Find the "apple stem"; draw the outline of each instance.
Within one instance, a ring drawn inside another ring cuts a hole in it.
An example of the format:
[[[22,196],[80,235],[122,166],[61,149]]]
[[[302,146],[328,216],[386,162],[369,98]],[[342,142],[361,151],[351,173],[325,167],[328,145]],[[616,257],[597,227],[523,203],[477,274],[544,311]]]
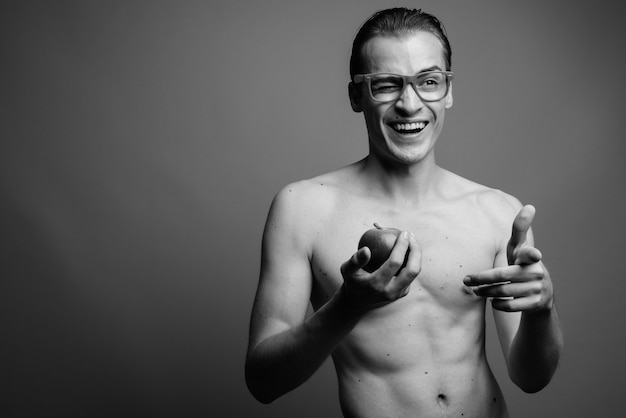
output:
[[[375,222],[373,223],[374,227],[375,227],[380,230],[384,229],[377,223]]]

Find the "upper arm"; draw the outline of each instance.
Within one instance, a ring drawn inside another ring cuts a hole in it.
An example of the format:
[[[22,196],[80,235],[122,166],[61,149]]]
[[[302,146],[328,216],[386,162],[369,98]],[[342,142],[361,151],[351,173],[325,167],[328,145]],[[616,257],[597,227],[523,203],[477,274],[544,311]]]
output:
[[[302,189],[295,184],[286,187],[277,194],[272,203],[263,234],[260,277],[251,316],[249,350],[253,349],[259,342],[268,337],[279,333],[300,323],[304,320],[309,303],[312,284],[312,275],[310,267],[310,244],[307,233],[308,223],[302,208]]]

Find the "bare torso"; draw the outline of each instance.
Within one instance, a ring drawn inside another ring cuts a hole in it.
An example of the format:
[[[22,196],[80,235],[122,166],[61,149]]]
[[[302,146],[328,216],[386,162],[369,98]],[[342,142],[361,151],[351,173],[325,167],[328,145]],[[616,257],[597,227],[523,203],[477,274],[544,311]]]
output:
[[[311,265],[313,276],[311,300],[314,310],[326,303],[343,282],[339,266],[356,251],[359,237],[376,222],[381,225],[414,232],[422,248],[422,269],[406,297],[368,313],[334,351],[333,358],[338,377],[341,405],[346,417],[443,417],[454,416],[477,417],[507,417],[508,413],[500,390],[487,363],[484,346],[484,328],[485,302],[463,284],[462,279],[467,274],[492,268],[507,232],[510,219],[493,214],[499,205],[506,205],[500,193],[440,170],[445,192],[434,192],[418,205],[391,205],[371,195],[359,186],[357,165],[307,181],[306,188],[315,203],[310,213]]]

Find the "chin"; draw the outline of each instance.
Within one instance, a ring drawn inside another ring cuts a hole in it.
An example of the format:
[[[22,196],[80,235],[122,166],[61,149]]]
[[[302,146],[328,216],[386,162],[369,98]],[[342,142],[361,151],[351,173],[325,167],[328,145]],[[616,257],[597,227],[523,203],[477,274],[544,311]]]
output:
[[[388,150],[394,159],[405,164],[413,164],[418,163],[425,159],[432,151],[429,141],[425,141],[417,139],[415,142],[409,141],[404,137],[402,141],[389,141],[389,145]]]
[[[427,154],[419,153],[420,154],[405,155],[401,156],[398,158],[400,162],[406,165],[412,165],[417,164],[425,160]]]
[[[392,149],[388,151],[386,160],[387,160],[396,164],[405,165],[412,165],[417,164],[425,160],[429,154],[428,150],[406,150]]]

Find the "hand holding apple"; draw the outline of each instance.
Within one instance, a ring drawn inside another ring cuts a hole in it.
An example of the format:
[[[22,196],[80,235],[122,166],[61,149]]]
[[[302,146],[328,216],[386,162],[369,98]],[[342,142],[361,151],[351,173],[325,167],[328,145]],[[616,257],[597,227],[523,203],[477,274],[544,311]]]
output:
[[[411,233],[393,228],[384,228],[374,223],[375,228],[365,232],[359,242],[359,249],[352,257],[341,266],[341,272],[344,279],[343,289],[348,304],[357,311],[365,311],[385,305],[405,296],[409,293],[409,286],[421,270],[421,250],[415,236]]]

